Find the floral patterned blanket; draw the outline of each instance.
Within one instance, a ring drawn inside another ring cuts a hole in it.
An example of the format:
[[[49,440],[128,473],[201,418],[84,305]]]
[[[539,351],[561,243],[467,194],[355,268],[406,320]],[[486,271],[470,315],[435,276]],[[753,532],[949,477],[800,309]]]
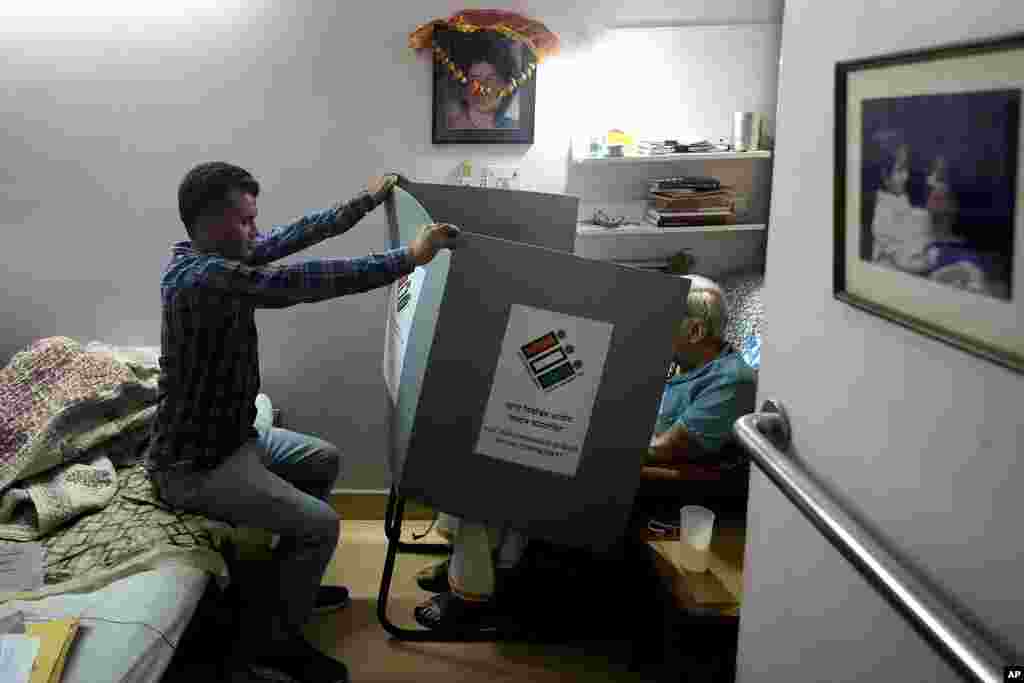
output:
[[[171,509],[158,496],[150,479],[138,460],[149,439],[149,428],[157,401],[158,349],[127,349],[94,342],[84,347],[68,337],[52,337],[38,340],[14,357],[0,372],[0,500],[7,503],[4,545],[37,538],[44,551],[44,588],[18,599],[91,589],[117,577],[151,568],[158,562],[175,561],[219,572],[218,539],[225,525],[202,516]],[[102,497],[68,512],[62,503],[67,483],[102,484]],[[1,595],[0,602],[15,596]]]
[[[44,550],[44,583],[48,585],[110,569],[157,547],[168,546],[184,550],[204,549],[214,551],[218,544],[218,524],[203,516],[172,509],[158,497],[150,479],[140,464],[117,471],[117,490],[110,502],[97,512],[81,517],[71,524],[41,539]]]
[[[7,489],[0,497],[0,538],[19,541],[31,541],[46,535],[72,520],[90,512],[103,509],[117,492],[117,476],[110,458],[100,455],[89,460],[56,467]]]
[[[110,354],[88,352],[72,339],[65,337],[51,337],[38,340],[14,356],[0,372],[0,492],[15,483],[55,467],[82,460],[88,450],[100,445],[125,431],[148,425],[155,411],[158,398],[157,378],[159,370],[123,363]]]

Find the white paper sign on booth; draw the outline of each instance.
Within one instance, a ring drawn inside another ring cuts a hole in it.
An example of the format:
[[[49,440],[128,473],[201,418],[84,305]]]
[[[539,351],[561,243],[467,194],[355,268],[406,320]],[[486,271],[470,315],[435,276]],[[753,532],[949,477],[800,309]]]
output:
[[[393,404],[398,401],[398,393],[407,345],[417,302],[420,294],[425,273],[424,269],[418,267],[410,275],[402,277],[393,284],[389,296],[385,356],[385,382]]]
[[[533,468],[570,476],[576,474],[611,341],[613,325],[606,322],[572,316],[513,303],[510,307],[508,322],[475,450],[479,454]]]

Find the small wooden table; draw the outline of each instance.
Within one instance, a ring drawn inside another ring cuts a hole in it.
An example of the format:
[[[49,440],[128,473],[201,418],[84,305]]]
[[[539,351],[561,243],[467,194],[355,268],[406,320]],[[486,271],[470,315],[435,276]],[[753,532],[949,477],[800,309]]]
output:
[[[704,573],[689,572],[678,565],[678,538],[666,538],[646,531],[641,539],[648,551],[653,572],[660,580],[661,608],[660,623],[649,624],[646,633],[661,636],[655,638],[656,652],[647,651],[647,656],[659,660],[658,680],[677,682],[681,680],[715,682],[735,680],[735,660],[743,582],[743,554],[746,530],[738,524],[727,524],[715,529],[710,549],[709,571]]]
[[[648,532],[647,544],[652,553],[655,568],[674,598],[678,609],[694,616],[716,617],[738,619],[742,599],[743,577],[743,555],[745,540],[745,529],[741,526],[728,524],[715,529],[709,551],[708,571],[703,573],[690,572],[680,566],[678,559],[679,537],[667,539]]]

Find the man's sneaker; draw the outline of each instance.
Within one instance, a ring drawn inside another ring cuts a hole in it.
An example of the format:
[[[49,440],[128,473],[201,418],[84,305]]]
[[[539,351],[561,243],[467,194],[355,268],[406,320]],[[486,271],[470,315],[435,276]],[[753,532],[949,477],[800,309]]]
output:
[[[246,659],[253,670],[269,669],[273,671],[282,673],[301,683],[349,683],[349,676],[347,668],[343,663],[323,653],[310,643],[300,633],[291,633],[287,640],[268,643],[263,647],[253,649],[246,653]]]
[[[343,586],[321,585],[316,594],[312,614],[325,614],[345,608],[350,602],[349,590]]]

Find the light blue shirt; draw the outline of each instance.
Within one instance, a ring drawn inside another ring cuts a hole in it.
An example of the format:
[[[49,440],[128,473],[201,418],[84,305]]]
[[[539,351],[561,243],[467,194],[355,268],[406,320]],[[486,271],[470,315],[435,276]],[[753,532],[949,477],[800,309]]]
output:
[[[716,359],[697,369],[672,377],[666,381],[655,427],[655,435],[666,431],[680,423],[707,453],[718,452],[731,438],[733,423],[740,417],[753,411],[754,403],[756,375],[740,354],[729,346]]]

